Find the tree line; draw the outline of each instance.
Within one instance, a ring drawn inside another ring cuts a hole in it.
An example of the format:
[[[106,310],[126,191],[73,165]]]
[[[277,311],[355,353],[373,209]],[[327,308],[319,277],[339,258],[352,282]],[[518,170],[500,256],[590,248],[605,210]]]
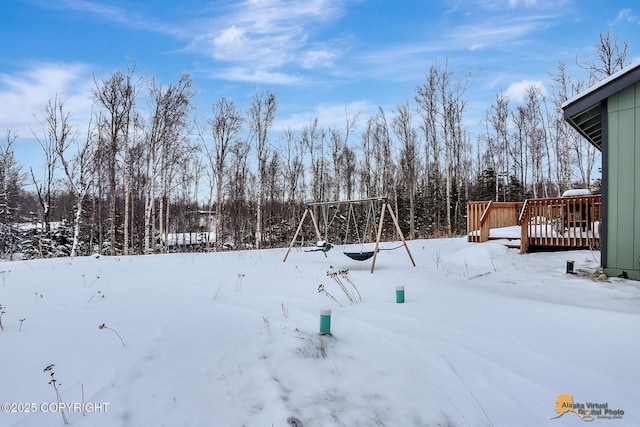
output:
[[[626,66],[627,43],[606,32],[595,46],[597,58],[580,65],[590,73],[587,81],[571,78],[562,61],[550,75],[553,83],[549,94],[533,83],[526,89],[523,103],[514,104],[503,92],[497,94],[482,123],[483,131],[471,136],[465,118],[469,104],[466,96],[474,80],[469,74],[459,76],[448,61],[431,65],[409,99],[387,112],[380,106],[374,115],[361,119],[358,113],[345,111],[343,125],[325,127],[314,117],[300,129],[273,130],[278,108],[278,95],[267,89],[258,90],[244,109],[226,96],[212,101],[210,110],[201,118],[193,105],[196,93],[190,74],[183,74],[175,81],[164,85],[152,77],[138,76],[134,64],[95,81],[90,95],[94,105],[90,121],[83,130],[74,124],[64,99],[56,95],[43,107],[42,129],[33,133],[44,153],[44,167],[25,171],[14,157],[15,132],[8,128],[0,145],[0,252],[8,258],[19,252],[23,257],[74,256],[98,252],[111,255],[167,252],[170,233],[200,233],[199,250],[285,246],[294,232],[307,202],[354,199],[387,196],[392,202],[404,233],[409,239],[457,235],[466,232],[466,203],[471,200],[519,201],[531,197],[553,197],[574,186],[594,189],[597,152],[563,120],[561,104],[594,82]],[[212,240],[207,231],[215,229]],[[27,192],[27,183],[36,190]]]

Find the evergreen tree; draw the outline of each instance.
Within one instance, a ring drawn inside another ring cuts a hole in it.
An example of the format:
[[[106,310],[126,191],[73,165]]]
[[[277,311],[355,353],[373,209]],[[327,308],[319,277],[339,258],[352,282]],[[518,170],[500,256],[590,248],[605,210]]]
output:
[[[496,183],[497,177],[495,172],[493,168],[488,168],[483,170],[481,174],[477,180],[477,186],[473,194],[472,200],[483,201],[491,201],[496,199]]]
[[[17,249],[17,245],[19,238],[19,233],[17,229],[17,216],[19,211],[23,177],[20,166],[15,159],[12,145],[17,137],[11,130],[7,130],[5,136],[3,143],[0,147],[0,256],[4,258],[12,259],[14,254]]]
[[[32,212],[30,220],[31,224],[23,230],[20,246],[20,249],[23,259],[28,259],[47,258],[51,257],[54,251],[53,251],[49,234],[44,225],[39,219],[36,212]]]
[[[73,228],[68,220],[62,220],[58,225],[51,230],[51,256],[60,257],[65,257],[70,256],[73,245]]]
[[[525,199],[525,189],[523,184],[515,175],[511,175],[509,181],[507,192],[507,201],[515,202],[524,201]]]

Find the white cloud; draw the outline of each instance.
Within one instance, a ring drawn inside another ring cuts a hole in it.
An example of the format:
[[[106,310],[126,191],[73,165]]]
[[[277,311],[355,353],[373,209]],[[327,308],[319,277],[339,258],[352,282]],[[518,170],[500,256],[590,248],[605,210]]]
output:
[[[234,25],[224,30],[217,36],[213,39],[214,55],[217,59],[228,60],[235,60],[241,58],[246,51],[248,42],[244,30]]]
[[[448,37],[453,42],[455,47],[468,49],[474,51],[482,48],[503,47],[507,45],[521,41],[549,27],[555,18],[553,15],[541,14],[530,14],[532,15],[522,16],[508,20],[502,20],[490,19],[476,22],[474,24],[462,25],[453,28]]]
[[[378,107],[367,101],[362,100],[348,103],[349,104],[320,104],[316,106],[311,110],[305,112],[295,113],[284,119],[278,120],[274,125],[274,129],[279,130],[289,129],[295,131],[299,131],[309,124],[313,119],[317,118],[320,127],[327,129],[332,128],[341,129],[345,127],[347,117],[359,116],[359,120],[356,124],[357,127],[363,127],[367,117],[376,113]]]
[[[56,95],[65,102],[65,108],[71,115],[74,121],[89,117],[91,102],[89,91],[93,84],[92,76],[86,65],[82,64],[40,63],[32,65],[29,69],[12,74],[0,74],[0,115],[3,127],[12,129],[20,137],[32,138],[32,131],[39,132],[41,127],[40,123],[42,119],[44,108],[48,101]]]
[[[88,0],[60,0],[56,1],[44,0],[32,0],[42,7],[53,9],[59,9],[73,11],[95,16],[103,20],[112,22],[129,27],[157,33],[167,34],[179,37],[184,37],[188,32],[179,24],[175,25],[174,21],[169,22],[165,22],[154,19],[151,12],[143,10],[140,4],[130,3],[126,9],[121,7],[102,4],[105,2],[100,2]]]
[[[522,81],[511,83],[504,93],[505,96],[510,100],[516,102],[523,102],[525,99],[528,90],[533,87],[539,90],[541,94],[546,96],[546,89],[543,82],[534,80],[522,80]]]
[[[178,18],[162,21],[154,17],[154,11],[146,10],[142,4],[130,3],[125,7],[106,5],[96,0],[61,0],[57,2],[47,2],[43,0],[35,0],[43,7],[73,11],[95,16],[127,27],[171,35],[188,43],[185,49],[205,55],[215,60],[214,65],[219,70],[213,74],[231,81],[289,84],[299,82],[301,78],[294,73],[292,69],[302,72],[309,69],[333,67],[336,59],[343,53],[313,39],[326,23],[332,23],[346,13],[345,3],[358,0],[308,0],[302,1],[280,0],[243,0],[238,2],[208,3],[189,14],[200,18],[188,20]],[[238,75],[231,72],[238,69],[243,70]],[[266,80],[258,81],[263,76]]]
[[[258,83],[284,85],[292,85],[301,83],[303,79],[301,76],[293,74],[288,74],[280,72],[261,69],[254,69],[246,67],[239,66],[235,67],[232,67],[213,73],[212,76],[220,79],[241,82]]]
[[[495,0],[474,0],[469,3],[474,4],[483,9],[497,11],[504,10],[505,6],[509,9],[527,8],[546,9],[555,9],[559,6],[561,6],[569,2],[571,0]],[[463,2],[465,5],[470,2]]]
[[[509,7],[511,8],[515,8],[521,5],[521,4],[527,7],[531,7],[536,5],[537,1],[538,0],[509,0]]]
[[[127,15],[124,10],[121,10],[115,7],[110,6],[86,0],[62,0],[58,2],[49,2],[48,7],[73,10],[95,14],[115,22],[124,22],[128,21]]]
[[[484,55],[486,51],[495,57],[508,52],[511,56],[516,48],[524,58],[523,46],[535,40],[535,36],[542,33],[556,22],[557,16],[552,13],[527,13],[514,16],[491,12],[482,19],[464,20],[459,24],[447,25],[446,29],[435,28],[433,36],[426,41],[413,41],[406,43],[383,46],[373,46],[359,54],[358,59],[373,66],[367,70],[368,74],[392,76],[396,81],[401,77],[409,81],[421,79],[428,68],[434,61],[449,58],[457,64],[474,64],[479,55]],[[483,7],[490,8],[496,1],[482,3]],[[502,10],[506,8],[505,0],[501,0]]]
[[[283,84],[299,82],[299,78],[283,69],[327,67],[333,66],[335,60],[341,53],[322,44],[313,42],[314,31],[326,23],[338,19],[344,13],[343,0],[311,0],[296,2],[281,0],[245,0],[227,11],[194,27],[195,32],[190,48],[203,53],[217,60],[229,63],[228,70],[218,74],[235,81],[253,81],[263,75],[269,79],[263,83],[273,82],[275,76],[281,76],[275,80]],[[240,67],[244,72],[237,75],[227,72]],[[221,30],[210,31],[213,27]]]
[[[634,14],[632,10],[628,8],[627,8],[620,10],[620,11],[613,23],[617,23],[621,21],[636,24],[640,22],[640,18],[638,15]]]
[[[302,67],[307,69],[324,68],[331,67],[335,64],[335,60],[339,55],[334,51],[323,49],[311,49],[307,51],[302,53],[300,62]]]

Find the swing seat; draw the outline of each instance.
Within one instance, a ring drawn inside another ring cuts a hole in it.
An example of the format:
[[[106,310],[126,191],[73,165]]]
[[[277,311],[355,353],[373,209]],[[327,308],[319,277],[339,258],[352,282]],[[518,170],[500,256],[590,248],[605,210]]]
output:
[[[304,251],[307,252],[312,252],[321,251],[325,253],[329,251],[333,248],[333,245],[327,242],[323,241],[319,241],[314,249],[309,249]]]
[[[375,252],[373,251],[369,251],[365,252],[343,252],[345,255],[354,260],[359,261],[364,261],[369,259],[373,257]]]

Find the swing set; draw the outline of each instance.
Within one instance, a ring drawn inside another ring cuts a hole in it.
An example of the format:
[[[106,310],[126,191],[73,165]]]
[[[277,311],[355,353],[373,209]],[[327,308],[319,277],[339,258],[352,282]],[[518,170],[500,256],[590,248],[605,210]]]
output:
[[[350,234],[350,230],[354,230],[357,239],[360,246],[360,251],[343,251],[344,255],[356,261],[364,261],[373,258],[370,272],[373,274],[378,252],[385,250],[393,250],[404,247],[413,266],[416,265],[392,208],[386,197],[374,197],[370,198],[342,201],[309,203],[306,208],[283,260],[285,262],[300,233],[307,217],[311,219],[317,240],[316,246],[305,251],[310,252],[322,251],[325,257],[334,245],[328,242],[328,234],[330,229],[344,227],[344,244],[346,245]],[[395,230],[402,241],[401,245],[391,248],[381,248],[380,244],[386,211],[394,223]],[[375,230],[373,222],[377,218],[376,205],[380,205],[380,213],[378,218],[376,239],[374,249],[369,251],[363,251],[364,241]],[[358,205],[366,207],[365,224],[361,234],[358,224],[356,212],[353,208]],[[320,228],[314,211],[321,208],[324,234],[324,239],[320,232]],[[346,218],[342,213],[341,208],[346,205]],[[329,212],[334,209],[333,215]]]

